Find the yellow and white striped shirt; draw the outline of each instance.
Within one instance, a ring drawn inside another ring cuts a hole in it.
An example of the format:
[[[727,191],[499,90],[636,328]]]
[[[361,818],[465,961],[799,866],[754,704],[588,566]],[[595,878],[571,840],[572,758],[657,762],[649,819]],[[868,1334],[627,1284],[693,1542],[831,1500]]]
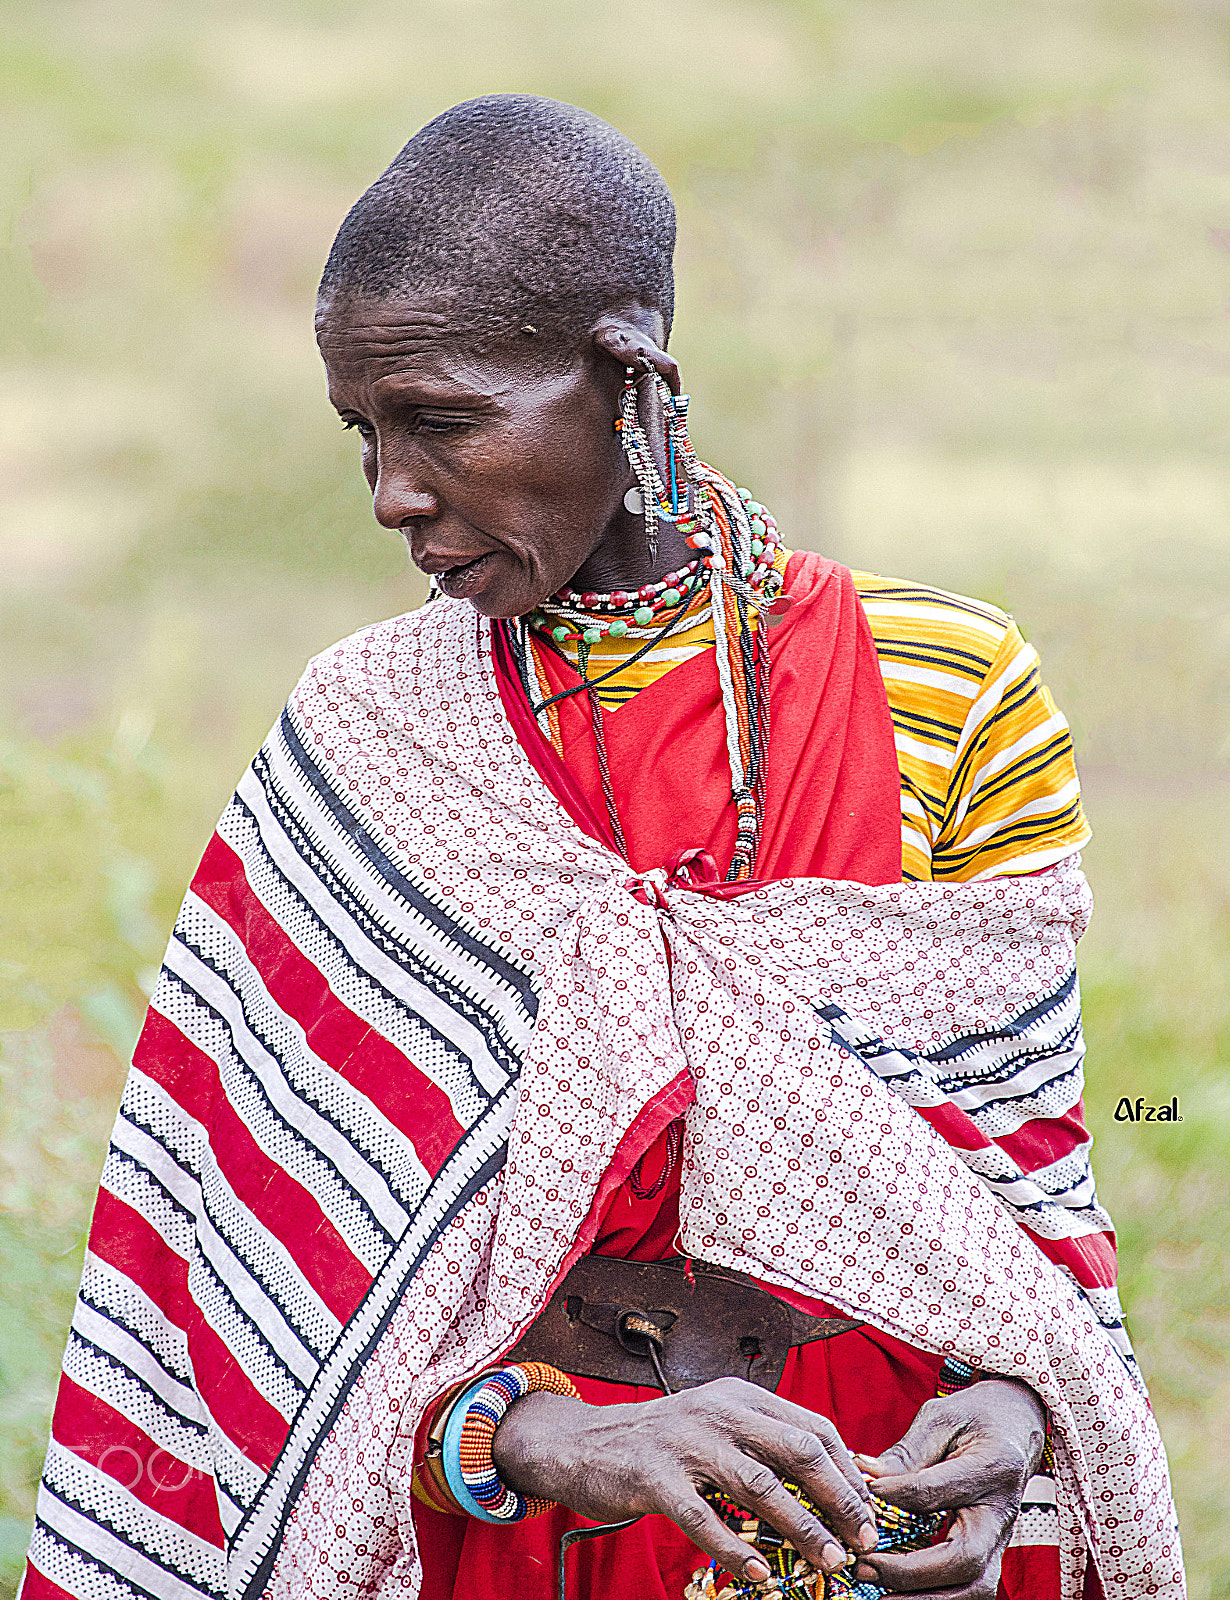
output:
[[[991,605],[918,584],[856,572],[852,575],[874,638],[895,733],[901,780],[903,878],[914,880],[969,880],[1037,871],[1084,845],[1092,835],[1083,814],[1069,726],[1041,681],[1038,656],[1005,613]],[[605,710],[615,712],[640,689],[715,642],[711,619],[675,635],[661,653],[655,650],[598,689]],[[607,638],[592,648],[587,673],[593,678],[633,651],[637,642]],[[575,666],[575,645],[564,646]],[[783,569],[789,552],[778,554]]]
[[[968,880],[1037,871],[1084,845],[1091,835],[1083,814],[1069,726],[1041,681],[1038,656],[1006,614],[994,606],[924,586],[855,572],[854,580],[874,637],[894,727],[901,776],[903,873],[907,879]]]

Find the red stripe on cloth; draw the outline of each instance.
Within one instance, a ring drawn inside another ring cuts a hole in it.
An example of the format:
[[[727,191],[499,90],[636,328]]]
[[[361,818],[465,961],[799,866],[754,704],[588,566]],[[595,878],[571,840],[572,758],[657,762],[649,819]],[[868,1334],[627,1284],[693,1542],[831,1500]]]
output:
[[[1013,1133],[1002,1136],[995,1142],[1027,1172],[1035,1171],[1053,1164],[1087,1141],[1089,1136],[1084,1117],[1083,1099],[1062,1117],[1031,1120]]]
[[[217,834],[207,848],[193,885],[194,890],[236,933],[277,1005],[303,1028],[311,1050],[361,1092],[409,1139],[425,1169],[434,1177],[464,1134],[446,1094],[396,1046],[345,1006],[328,985],[321,971],[303,954],[255,894],[245,876],[241,860]]]
[[[225,1543],[212,1476],[190,1465],[161,1446],[116,1409],[66,1376],[61,1381],[53,1421],[53,1437],[65,1448],[113,1478],[143,1504],[198,1537],[222,1549]]]
[[[144,1075],[164,1088],[191,1117],[208,1129],[216,1098],[222,1093],[215,1062],[182,1033],[176,1025],[155,1009],[150,1007],[133,1055],[133,1063]]]
[[[225,1343],[198,1311],[197,1323],[189,1335],[189,1349],[199,1394],[214,1420],[243,1454],[267,1473],[271,1470],[289,1430],[288,1422],[259,1393]]]
[[[19,1591],[20,1600],[81,1600],[81,1596],[75,1596],[50,1580],[46,1575],[37,1568],[31,1558],[27,1564],[23,1583]]]
[[[102,1189],[96,1209],[90,1241],[91,1251],[131,1278],[171,1321],[186,1332],[198,1391],[221,1428],[251,1460],[269,1470],[288,1432],[288,1424],[250,1382],[234,1355],[209,1325],[187,1288],[187,1262],[169,1247],[146,1219],[122,1201]]]
[[[210,1144],[219,1165],[238,1198],[289,1251],[301,1272],[340,1323],[347,1322],[371,1284],[372,1275],[350,1249],[310,1192],[267,1156],[229,1103],[220,1098],[210,1129]]]
[[[932,1106],[918,1106],[914,1108],[949,1145],[958,1151],[971,1151],[990,1148],[993,1142],[979,1130],[977,1126],[965,1112],[950,1103]]]
[[[1082,1288],[1113,1287],[1117,1280],[1117,1253],[1113,1234],[1102,1232],[1050,1241],[1032,1230],[1022,1214],[1016,1219],[1051,1262],[1069,1269]],[[1080,1107],[1061,1118],[1032,1120],[1012,1135],[995,1140],[994,1144],[1024,1168],[1024,1177],[1059,1160],[1086,1137]],[[915,1108],[941,1137],[956,1150],[971,1150],[990,1147],[991,1143],[964,1112],[951,1105]]]
[[[187,1039],[169,1020],[151,1009],[133,1064],[165,1090],[187,1113],[204,1124],[215,1159],[237,1197],[288,1250],[305,1277],[339,1321],[347,1321],[370,1285],[372,1275],[354,1254],[310,1192],[263,1151],[223,1091],[215,1062]]]
[[[170,1248],[147,1219],[121,1199],[102,1187],[96,1204],[89,1242],[90,1251],[132,1280],[159,1308],[171,1323],[187,1332],[200,1313],[187,1290],[187,1261]]]
[[[1069,1239],[1049,1240],[1031,1232],[1030,1236],[1043,1254],[1058,1265],[1069,1268],[1080,1287],[1087,1289],[1113,1287],[1117,1284],[1117,1252],[1113,1237],[1104,1231]]]

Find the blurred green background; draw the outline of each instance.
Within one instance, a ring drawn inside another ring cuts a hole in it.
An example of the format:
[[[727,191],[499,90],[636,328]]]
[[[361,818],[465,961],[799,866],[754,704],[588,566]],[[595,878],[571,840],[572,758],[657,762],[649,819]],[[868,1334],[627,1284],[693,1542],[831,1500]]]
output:
[[[584,104],[619,124],[657,160],[678,198],[681,224],[677,336],[701,451],[775,507],[788,540],[866,567],[980,594],[1010,607],[1041,650],[1049,681],[1073,721],[1096,839],[1086,858],[1100,906],[1082,954],[1100,1185],[1120,1224],[1126,1304],[1174,1465],[1195,1597],[1230,1596],[1230,1355],[1227,1048],[1230,935],[1230,16],[1221,0],[630,0],[611,8],[538,0],[254,0],[250,3],[28,0],[3,7],[4,196],[0,475],[0,970],[4,1092],[0,1121],[0,1593],[10,1594],[19,1567],[92,1195],[126,1060],[180,895],[219,809],[309,655],[359,624],[415,605],[423,593],[397,542],[372,523],[355,453],[326,404],[310,332],[314,280],[343,211],[419,124],[456,99],[498,89],[535,90]],[[1114,1123],[1116,1099],[1177,1095],[1181,1125]]]

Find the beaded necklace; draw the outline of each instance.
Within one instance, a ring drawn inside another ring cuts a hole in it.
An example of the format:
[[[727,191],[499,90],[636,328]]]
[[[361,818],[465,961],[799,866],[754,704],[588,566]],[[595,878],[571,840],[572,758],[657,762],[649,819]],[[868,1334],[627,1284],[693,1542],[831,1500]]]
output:
[[[681,604],[685,586],[695,575],[700,564],[699,557],[653,584],[648,584],[635,591],[616,590],[608,593],[562,589],[529,616],[529,626],[547,631],[558,644],[577,641],[578,645],[591,646],[605,637],[646,637],[648,629]]]
[[[675,522],[698,555],[687,566],[635,591],[560,591],[525,616],[501,622],[533,712],[546,716],[553,743],[562,751],[555,706],[566,697],[585,691],[589,701],[605,802],[614,837],[623,854],[628,853],[609,775],[602,710],[596,686],[625,669],[684,625],[692,627],[712,614],[736,819],[736,841],[726,881],[742,881],[752,876],[763,824],[769,730],[769,658],[765,633],[766,614],[774,620],[790,605],[781,595],[782,577],[773,564],[780,543],[776,522],[763,506],[697,458],[687,433],[687,396],[673,396],[655,372],[651,374],[667,419],[671,482],[668,496],[636,409],[635,372],[629,367],[617,428],[638,482],[651,554],[656,554],[658,521]],[[533,651],[532,629],[550,649],[575,640],[581,684],[550,695]],[[589,648],[607,636],[646,640],[634,653],[591,680],[588,676]],[[709,610],[693,612],[693,604],[708,587]],[[677,472],[683,479],[681,505]]]
[[[684,586],[701,567],[711,568],[713,560],[710,534],[701,531],[689,536],[688,543],[706,552],[664,578],[635,590],[615,590],[608,593],[562,589],[528,616],[530,627],[548,631],[557,643],[577,642],[578,647],[591,646],[606,637],[649,637],[648,631],[683,602]],[[749,586],[757,592],[774,564],[780,542],[776,521],[764,507],[751,499],[748,490],[739,489],[738,494],[749,517],[752,531],[751,550],[753,565],[747,576]],[[693,627],[701,619],[691,618]]]

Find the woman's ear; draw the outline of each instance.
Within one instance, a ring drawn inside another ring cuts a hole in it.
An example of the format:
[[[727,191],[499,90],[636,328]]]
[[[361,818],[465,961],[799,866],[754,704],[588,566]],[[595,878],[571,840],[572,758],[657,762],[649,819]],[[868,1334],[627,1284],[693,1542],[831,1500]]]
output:
[[[611,356],[621,367],[631,367],[642,372],[657,372],[675,395],[681,391],[681,374],[678,364],[639,323],[641,319],[650,320],[650,315],[638,309],[639,313],[622,314],[612,313],[604,315],[594,326],[591,336],[595,347]],[[652,320],[658,324],[658,338],[662,337],[660,316],[653,314]]]

